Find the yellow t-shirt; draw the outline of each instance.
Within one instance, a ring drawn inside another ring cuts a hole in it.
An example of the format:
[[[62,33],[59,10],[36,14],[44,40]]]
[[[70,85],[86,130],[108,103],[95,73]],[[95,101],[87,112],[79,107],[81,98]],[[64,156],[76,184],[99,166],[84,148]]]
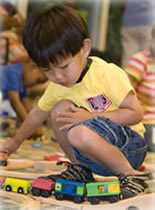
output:
[[[104,112],[116,110],[120,105],[129,92],[133,89],[125,72],[120,68],[114,64],[110,64],[101,59],[97,57],[90,57],[92,60],[92,62],[89,69],[83,78],[81,82],[77,83],[72,87],[66,87],[50,82],[48,87],[44,94],[41,98],[38,103],[39,108],[44,111],[50,111],[55,104],[59,101],[65,99],[72,100],[77,106],[85,108],[91,112],[95,111],[96,112]],[[143,136],[144,130],[143,124],[139,123],[137,124],[130,127]]]

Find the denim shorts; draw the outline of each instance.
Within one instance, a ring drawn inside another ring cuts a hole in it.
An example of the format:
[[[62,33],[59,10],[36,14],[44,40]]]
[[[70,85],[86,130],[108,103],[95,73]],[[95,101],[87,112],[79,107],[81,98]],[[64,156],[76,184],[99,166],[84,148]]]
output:
[[[147,152],[147,148],[146,141],[137,133],[128,127],[117,124],[106,118],[102,117],[97,117],[92,119],[91,119],[81,122],[81,125],[87,126],[89,128],[105,139],[107,142],[119,148],[128,160],[132,166],[133,168],[137,169],[142,163],[143,162]],[[78,161],[85,165],[87,165],[94,173],[105,176],[110,176],[117,175],[109,169],[100,164],[99,164],[95,162],[90,158],[89,158],[84,154],[75,148],[74,149],[75,155]],[[111,155],[113,154],[108,155],[112,158],[115,158]]]

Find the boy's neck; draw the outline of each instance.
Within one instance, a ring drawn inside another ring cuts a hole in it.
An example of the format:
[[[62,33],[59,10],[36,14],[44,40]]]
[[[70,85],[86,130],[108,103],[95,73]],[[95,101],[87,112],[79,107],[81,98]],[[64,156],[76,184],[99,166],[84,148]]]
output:
[[[85,75],[89,69],[92,62],[92,60],[93,59],[89,58],[88,57],[87,62],[82,72],[81,73],[80,77],[79,78],[76,83],[77,83],[81,82]]]

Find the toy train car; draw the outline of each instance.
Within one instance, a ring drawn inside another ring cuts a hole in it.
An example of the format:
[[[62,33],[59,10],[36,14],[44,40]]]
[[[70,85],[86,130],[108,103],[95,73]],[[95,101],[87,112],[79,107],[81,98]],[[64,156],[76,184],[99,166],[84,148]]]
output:
[[[0,187],[6,191],[11,192],[15,192],[25,194],[31,193],[32,195],[37,196],[49,197],[52,193],[54,190],[55,186],[55,182],[48,178],[44,177],[40,177],[31,181],[26,179],[17,178],[7,177],[6,179],[2,179],[0,182]]]
[[[37,196],[50,197],[48,196],[52,195],[52,193],[54,190],[55,186],[55,182],[52,180],[46,177],[40,177],[38,178],[33,180],[31,184],[31,191],[32,195]]]
[[[88,200],[91,204],[97,204],[101,201],[104,201],[115,202],[121,199],[121,193],[119,180],[114,180],[98,182],[84,183],[71,180],[61,179],[56,180],[56,182],[46,177],[40,177],[31,181],[32,180],[29,180],[17,178],[8,177],[1,181],[1,188],[7,191],[11,192],[15,192],[25,194],[31,193],[32,195],[37,196],[50,197],[48,196],[54,195],[56,199],[62,200],[64,199],[68,199],[73,201],[77,203],[80,203],[84,201],[84,200]]]
[[[114,180],[116,181],[100,182],[90,183],[86,184],[87,196],[88,201],[90,201],[90,203],[95,204],[99,203],[102,199],[104,201],[115,202],[119,200],[120,200],[121,196],[120,184],[118,180]]]
[[[101,200],[106,201],[115,202],[119,200],[120,200],[121,196],[120,184],[118,180],[102,182],[94,182],[88,183],[86,184],[69,180],[61,179],[60,179],[56,181],[55,189],[55,193],[54,194],[57,200],[58,198],[59,200],[66,199],[70,199],[77,203],[79,203],[85,200],[86,199],[92,204],[98,204]]]
[[[56,199],[60,200],[67,199],[73,200],[74,202],[79,203],[83,201],[84,201],[84,195],[86,194],[86,190],[85,185],[86,184],[78,182],[69,180],[61,179],[59,180],[57,180],[56,183],[55,187],[55,191],[54,195]]]
[[[24,194],[28,194],[30,190],[31,183],[30,180],[21,179],[8,177],[8,178],[5,179],[3,184],[2,187],[5,190],[11,192],[16,192]]]

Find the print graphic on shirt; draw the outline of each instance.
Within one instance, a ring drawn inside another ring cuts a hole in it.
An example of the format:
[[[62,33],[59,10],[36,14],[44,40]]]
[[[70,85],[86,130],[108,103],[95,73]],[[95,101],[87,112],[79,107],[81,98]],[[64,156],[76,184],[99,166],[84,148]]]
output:
[[[87,99],[87,101],[92,110],[95,111],[99,112],[104,111],[110,106],[112,102],[105,96],[103,95],[96,95],[98,96],[91,97]]]

